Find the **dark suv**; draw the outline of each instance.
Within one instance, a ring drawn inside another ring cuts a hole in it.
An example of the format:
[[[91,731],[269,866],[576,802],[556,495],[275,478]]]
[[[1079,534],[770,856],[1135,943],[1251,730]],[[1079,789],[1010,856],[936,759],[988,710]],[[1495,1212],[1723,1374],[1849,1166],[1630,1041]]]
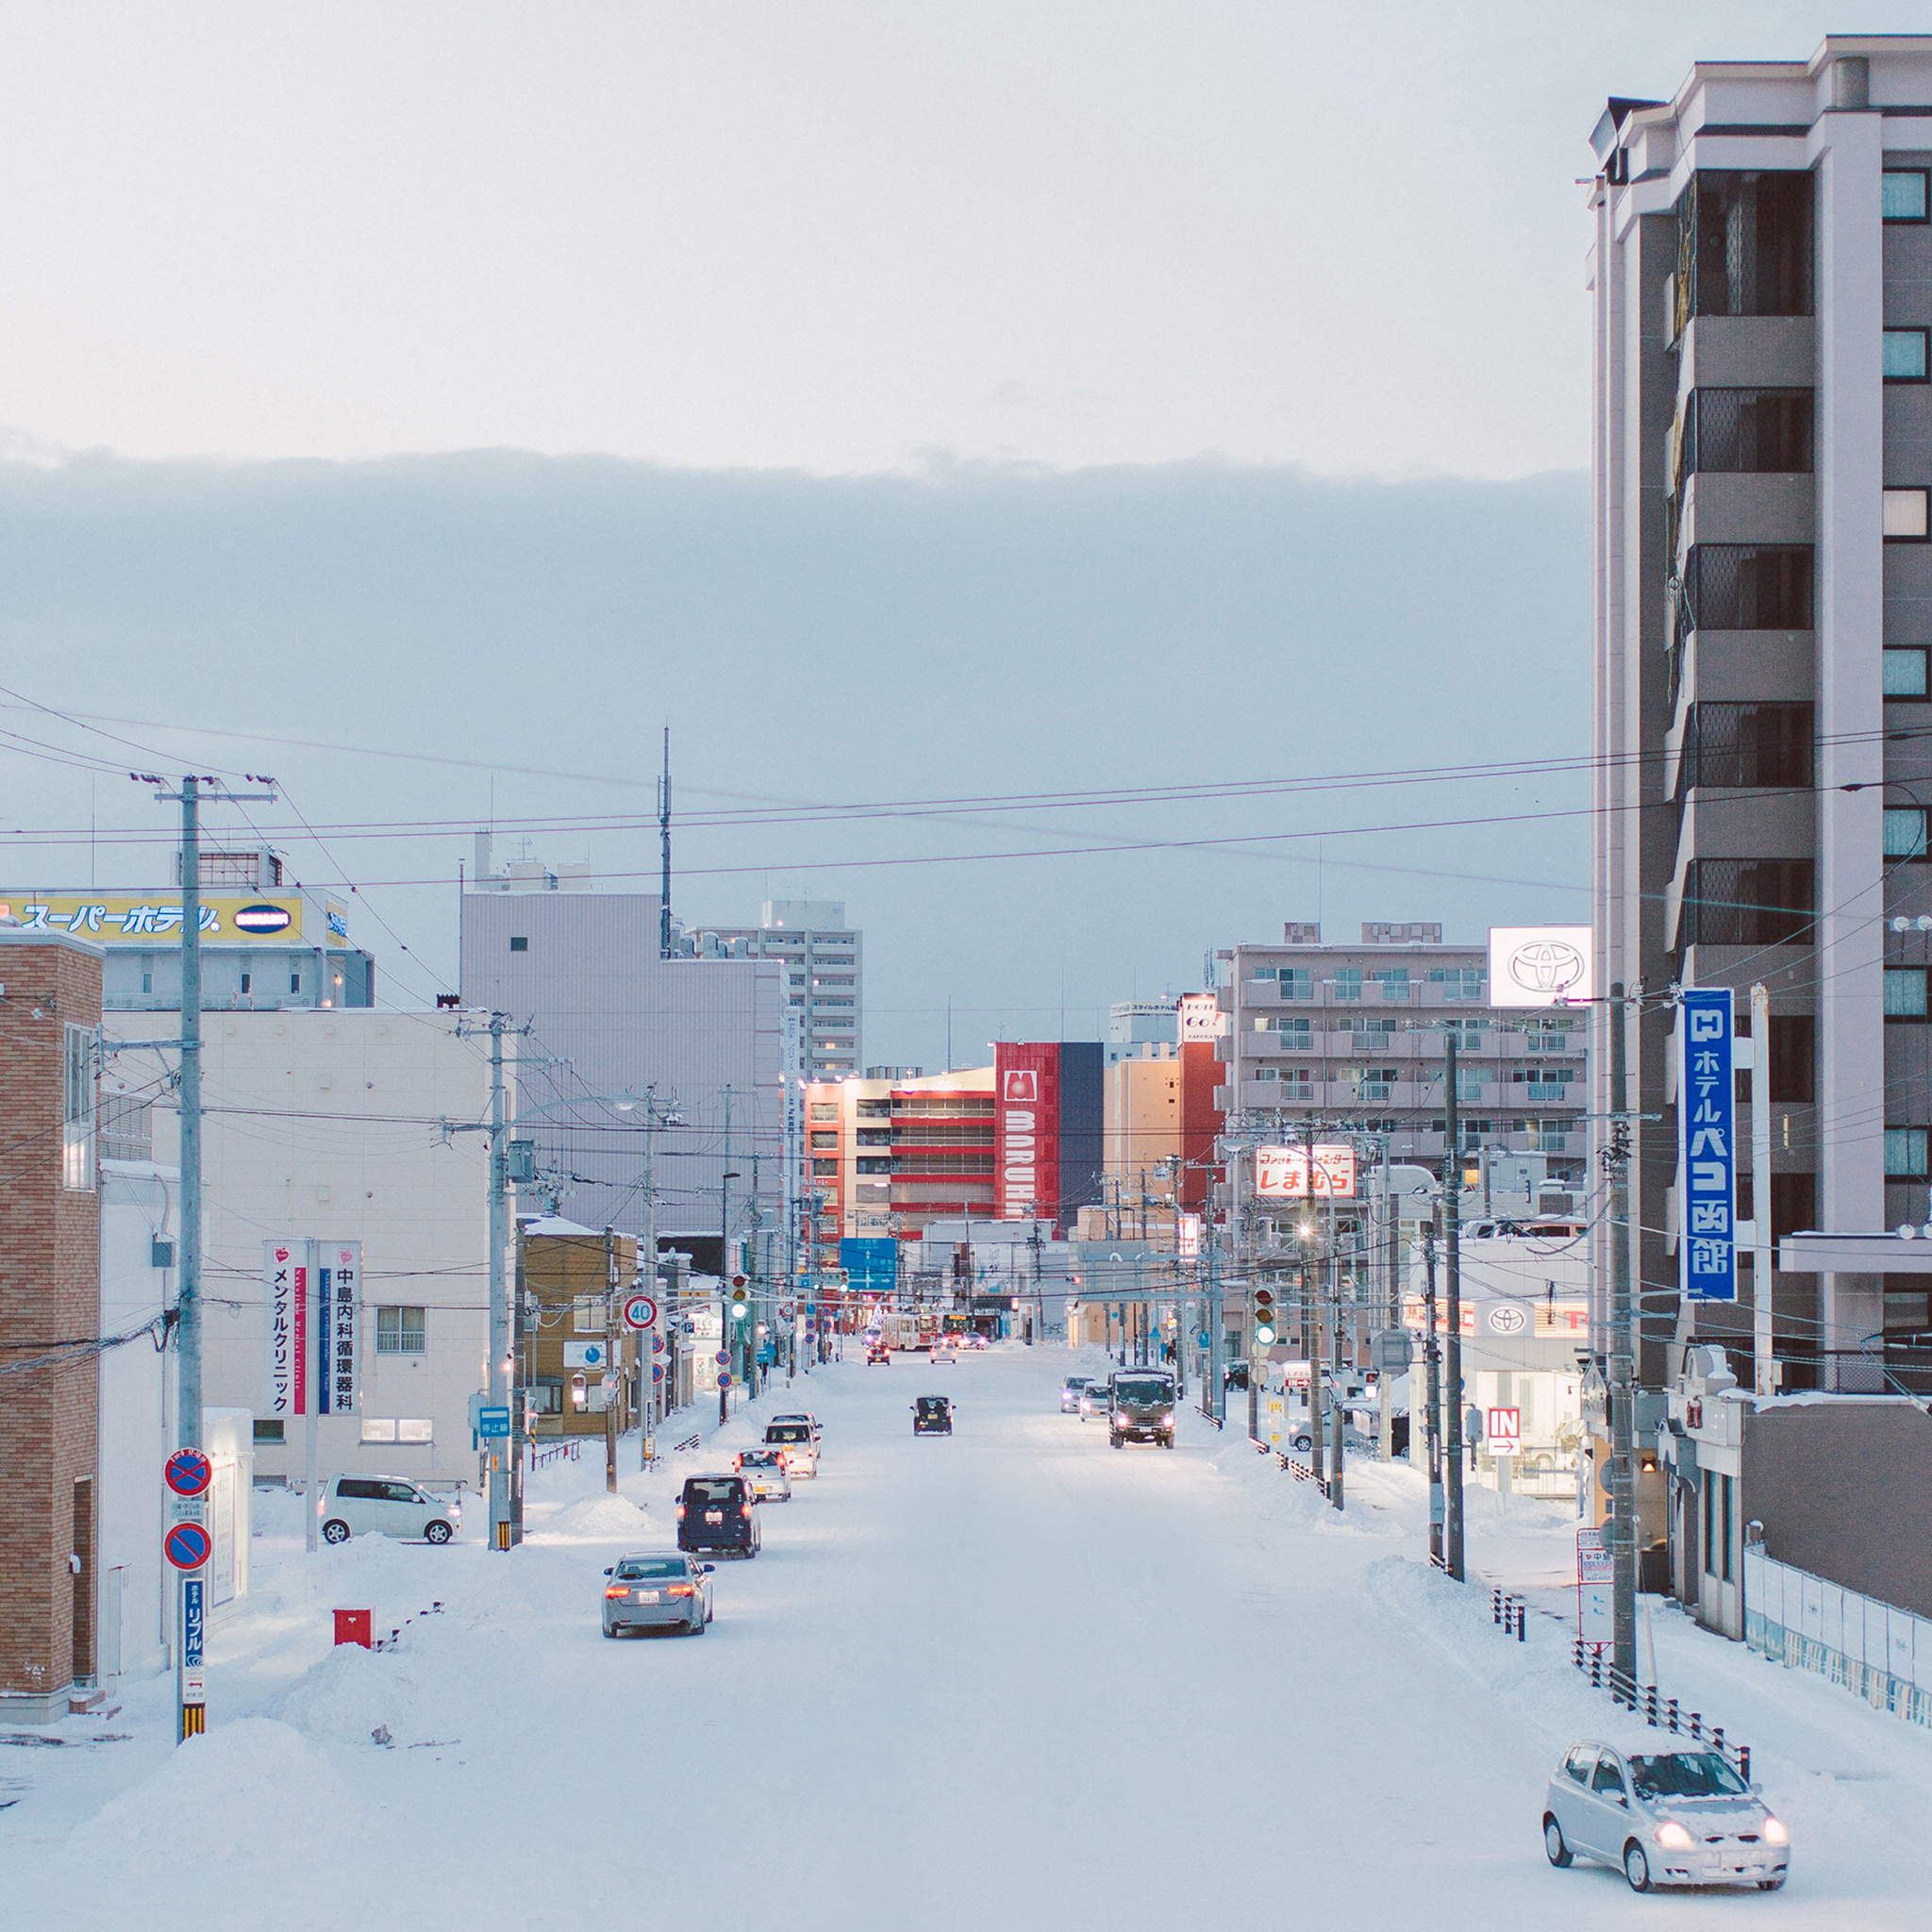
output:
[[[685,1551],[729,1551],[755,1557],[762,1540],[751,1485],[739,1474],[691,1476],[685,1482],[676,1508],[678,1549]]]

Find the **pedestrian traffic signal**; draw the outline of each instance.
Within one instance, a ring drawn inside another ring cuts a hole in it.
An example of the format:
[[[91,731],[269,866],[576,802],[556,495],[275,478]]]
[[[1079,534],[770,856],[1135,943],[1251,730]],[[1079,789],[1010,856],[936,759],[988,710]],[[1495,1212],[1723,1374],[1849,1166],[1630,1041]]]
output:
[[[1254,1338],[1257,1344],[1263,1347],[1271,1345],[1276,1338],[1274,1297],[1272,1288],[1258,1287],[1253,1291]]]

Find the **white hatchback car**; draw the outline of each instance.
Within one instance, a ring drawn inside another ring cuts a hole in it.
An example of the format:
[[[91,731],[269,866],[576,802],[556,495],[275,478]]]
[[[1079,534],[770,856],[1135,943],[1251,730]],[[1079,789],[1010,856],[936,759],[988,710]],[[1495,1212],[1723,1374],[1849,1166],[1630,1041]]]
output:
[[[1577,1856],[1620,1868],[1635,1891],[1660,1886],[1753,1885],[1767,1890],[1783,1887],[1789,1871],[1789,1840],[1786,1828],[1720,1753],[1705,1744],[1657,1740],[1657,1750],[1625,1752],[1599,1742],[1581,1742],[1569,1751],[1549,1780],[1542,1822],[1546,1852],[1552,1865],[1567,1868]]]
[[[436,1544],[448,1544],[461,1530],[460,1498],[431,1493],[412,1479],[379,1475],[337,1475],[328,1481],[319,1501],[323,1539],[333,1545],[347,1541],[353,1535],[378,1534],[404,1540],[421,1540]]]

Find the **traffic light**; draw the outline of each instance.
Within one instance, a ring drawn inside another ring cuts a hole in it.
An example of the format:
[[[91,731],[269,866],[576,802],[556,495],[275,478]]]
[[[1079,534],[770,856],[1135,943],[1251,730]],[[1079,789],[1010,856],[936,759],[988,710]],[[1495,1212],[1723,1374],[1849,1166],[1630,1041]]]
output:
[[[1263,1347],[1273,1344],[1276,1338],[1274,1297],[1273,1289],[1263,1286],[1253,1290],[1254,1339],[1257,1345]]]
[[[588,1407],[588,1386],[587,1377],[582,1372],[572,1374],[570,1387],[572,1405],[575,1409],[581,1411]]]
[[[744,1323],[749,1316],[747,1278],[741,1274],[735,1274],[732,1278],[730,1294],[731,1302],[730,1311],[732,1320],[736,1323]]]

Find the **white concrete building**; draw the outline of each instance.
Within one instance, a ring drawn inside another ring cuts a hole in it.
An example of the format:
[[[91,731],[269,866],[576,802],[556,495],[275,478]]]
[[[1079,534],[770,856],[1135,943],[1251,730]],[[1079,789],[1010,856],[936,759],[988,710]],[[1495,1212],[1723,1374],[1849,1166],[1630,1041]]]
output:
[[[357,1401],[350,1412],[319,1420],[319,1466],[325,1474],[360,1469],[446,1481],[475,1478],[468,1398],[484,1385],[488,1326],[488,1137],[475,1129],[490,1116],[489,1041],[476,1039],[470,1015],[334,1010],[207,1014],[204,1044],[205,1397],[208,1406],[250,1409],[258,1476],[301,1476],[305,1454],[303,1424],[274,1418],[268,1397],[264,1242],[360,1242],[362,1283],[357,1308]],[[114,1079],[137,1085],[159,1056],[132,1052],[110,1058]],[[177,1117],[155,1108],[155,1152],[175,1158]],[[152,1037],[161,1014],[140,1014],[141,1037]],[[514,1106],[514,1061],[506,1081]]]

